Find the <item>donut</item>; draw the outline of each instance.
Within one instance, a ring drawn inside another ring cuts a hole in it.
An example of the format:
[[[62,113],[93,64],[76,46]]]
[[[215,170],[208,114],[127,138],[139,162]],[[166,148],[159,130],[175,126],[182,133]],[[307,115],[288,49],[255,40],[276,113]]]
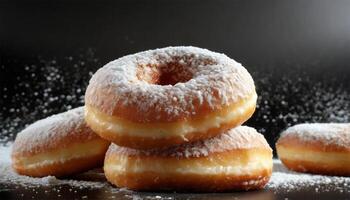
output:
[[[350,176],[350,124],[332,123],[316,123],[314,124],[301,124],[289,128],[282,133],[276,144],[277,153],[283,164],[291,170],[299,172],[307,172],[311,173],[329,175]]]
[[[165,48],[146,51],[123,57],[108,63],[94,74],[89,83],[85,96],[85,118],[88,125],[100,136],[118,145],[138,149],[164,148],[214,137],[223,132],[240,125],[252,116],[255,110],[257,98],[254,82],[251,76],[243,66],[223,54],[215,53],[208,50],[192,47],[169,47]]]
[[[106,150],[107,151],[109,144],[106,140],[102,139],[89,128],[87,126],[84,120],[84,107],[80,107],[75,109],[40,120],[32,124],[19,133],[14,142],[11,155],[13,168],[17,173],[34,177],[41,177],[50,175],[55,176],[65,176],[84,171],[98,166],[102,166]]]
[[[263,188],[270,178],[272,171],[272,151],[265,139],[261,134],[257,133],[255,129],[248,127],[240,126],[215,137],[201,141],[183,144],[173,147],[162,149],[139,150],[111,144],[106,154],[104,165],[104,170],[107,180],[118,187],[123,187],[134,190],[145,191],[170,190],[175,191],[191,191],[212,192],[236,190],[251,190]]]

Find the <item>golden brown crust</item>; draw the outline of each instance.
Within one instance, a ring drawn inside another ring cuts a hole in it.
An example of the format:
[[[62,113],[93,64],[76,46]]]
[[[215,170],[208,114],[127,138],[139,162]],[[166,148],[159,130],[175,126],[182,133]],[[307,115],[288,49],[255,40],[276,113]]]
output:
[[[32,146],[32,147],[29,152],[18,147],[20,145],[25,145],[25,142],[17,139],[14,143],[13,146],[12,152],[12,156],[31,156],[63,148],[66,148],[77,143],[93,141],[99,140],[104,141],[104,140],[95,133],[94,133],[90,128],[86,127],[78,131],[72,131],[69,133],[70,137],[62,137],[58,139],[53,139],[48,143],[41,142],[41,144],[33,145]],[[22,143],[24,144],[19,144]]]
[[[282,161],[282,162],[285,166],[291,170],[299,172],[306,172],[310,173],[327,175],[346,176],[350,176],[350,167],[346,165],[329,165],[331,164],[325,165],[321,164],[310,161],[298,160],[290,160],[285,158],[280,160]]]
[[[305,172],[317,174],[330,175],[350,176],[350,153],[349,148],[335,144],[326,144],[325,141],[319,140],[304,140],[299,137],[290,134],[282,137],[277,141],[276,145],[277,153],[279,158],[285,166],[291,170],[299,172]]]
[[[163,157],[169,160],[173,160],[175,163],[178,159],[187,158],[198,158],[202,157],[202,159],[209,158],[206,156],[217,156],[216,153],[220,153],[220,157],[226,156],[230,156],[236,151],[236,155],[245,156],[247,152],[260,151],[259,153],[263,153],[265,152],[271,156],[272,150],[263,135],[260,134],[253,128],[245,126],[240,126],[230,130],[210,139],[202,140],[190,143],[187,143],[168,148],[163,148],[144,150],[139,150],[126,147],[122,147],[114,144],[110,145],[107,154],[111,156],[107,157],[116,157],[112,155],[115,155],[138,156],[143,159],[149,157],[159,158]],[[170,159],[174,157],[177,159]]]
[[[97,124],[92,121],[88,116],[85,117],[86,121],[92,130],[94,130],[98,135],[107,140],[119,145],[133,148],[138,149],[143,149],[160,148],[174,146],[180,144],[211,138],[224,132],[232,128],[240,125],[252,116],[255,110],[255,105],[250,107],[246,110],[239,116],[231,121],[227,123],[222,124],[218,127],[213,127],[209,129],[205,132],[191,132],[186,134],[182,136],[171,136],[160,138],[156,138],[148,136],[141,137],[139,136],[134,136],[112,132],[111,130],[107,130],[101,127]],[[199,119],[196,123],[200,124]]]
[[[119,187],[124,187],[135,190],[165,190],[188,191],[199,191],[208,192],[238,190],[250,190],[263,188],[270,178],[272,171],[272,152],[269,146],[264,143],[256,142],[251,146],[242,144],[236,145],[228,145],[222,149],[218,149],[219,140],[214,142],[204,142],[205,146],[201,146],[199,142],[194,145],[186,144],[181,148],[170,149],[170,153],[166,150],[148,150],[142,151],[118,146],[112,143],[106,154],[104,168],[105,174],[108,180],[113,184]],[[253,137],[247,136],[244,141],[248,144]],[[225,141],[228,137],[218,137]],[[257,137],[256,140],[264,140],[263,138]],[[228,141],[235,142],[234,140],[227,140]],[[254,135],[259,133],[252,132]],[[246,130],[252,131],[250,128]]]
[[[130,189],[143,191],[144,190],[165,190],[188,191],[200,191],[205,192],[245,190],[262,189],[268,181],[272,173],[272,164],[270,168],[262,167],[257,171],[242,172],[242,175],[221,173],[219,172],[214,174],[188,173],[178,173],[174,170],[173,173],[166,172],[166,173],[152,171],[142,172],[133,172],[128,170],[123,173],[109,169],[109,166],[114,164],[116,158],[109,154],[110,155],[106,155],[104,168],[107,180],[119,187],[125,187]],[[163,167],[172,166],[174,167],[179,166],[180,168],[179,162],[185,162],[189,165],[196,166],[202,165],[216,167],[214,166],[232,162],[232,158],[237,157],[237,151],[225,152],[212,154],[205,158],[191,158],[191,160],[178,160],[178,158],[170,158],[165,162],[169,164]],[[128,160],[128,166],[123,166],[132,168],[137,162],[152,166],[151,162],[159,164],[161,157],[147,157],[131,156],[127,158]],[[249,156],[246,150],[244,153],[241,149],[238,154]],[[235,160],[232,164],[238,164]],[[119,155],[113,155],[117,157]],[[245,175],[249,173],[251,175]]]
[[[135,173],[117,174],[110,172],[105,172],[106,177],[111,183],[120,187],[125,187],[133,190],[144,191],[166,190],[187,191],[210,192],[237,191],[262,189],[267,183],[271,175],[271,171],[267,170],[262,170],[254,175],[248,176],[218,175],[210,175],[188,174],[168,174],[160,176],[156,173],[147,172],[143,173]]]
[[[314,140],[306,141],[301,139],[298,136],[290,134],[279,138],[276,144],[276,147],[281,146],[288,148],[289,147],[318,151],[323,152],[349,152],[350,154],[350,147],[342,146],[340,146],[336,144],[326,144],[324,141],[320,140]]]
[[[257,98],[257,94],[255,92],[246,98],[245,98],[238,101],[214,110],[209,108],[204,112],[200,114],[193,116],[189,118],[182,118],[175,121],[162,120],[162,117],[154,121],[145,122],[141,122],[131,119],[138,113],[132,108],[129,110],[125,109],[123,114],[122,110],[117,110],[121,115],[111,115],[107,114],[101,110],[97,107],[90,105],[86,103],[85,105],[86,113],[93,112],[98,115],[102,116],[106,119],[111,121],[116,120],[132,124],[145,124],[143,125],[151,124],[149,125],[156,124],[173,124],[177,122],[181,122],[192,121],[194,122],[199,121],[203,121],[207,116],[216,115],[224,115],[237,110],[241,110],[246,107],[249,110],[253,108],[255,110]],[[164,110],[156,110],[157,114],[160,113],[167,112]],[[153,116],[157,116],[155,112]],[[245,115],[243,111],[243,115]],[[130,115],[130,117],[127,116]]]
[[[29,169],[25,166],[14,164],[12,166],[16,172],[22,175],[25,175],[35,177],[42,177],[50,175],[59,177],[66,176],[77,173],[81,172],[98,167],[102,166],[105,152],[100,152],[100,153],[92,156],[88,156],[81,158],[76,158],[63,162],[57,162],[43,165],[32,168]]]
[[[256,148],[227,150],[220,152],[208,152],[208,154],[195,157],[192,155],[185,156],[182,154],[176,154],[179,152],[173,152],[171,156],[170,154],[165,155],[161,153],[156,153],[150,152],[150,154],[144,153],[136,153],[132,151],[139,151],[128,148],[120,147],[114,148],[112,143],[106,153],[105,160],[105,164],[112,164],[120,161],[120,159],[127,158],[129,164],[133,164],[137,165],[138,160],[142,160],[146,162],[152,163],[161,162],[169,164],[171,166],[173,166],[180,162],[192,163],[199,163],[214,166],[219,163],[222,164],[226,164],[241,163],[242,160],[246,162],[253,157],[259,157],[272,158],[272,153],[271,149],[263,147]],[[179,151],[186,151],[185,149]]]
[[[239,101],[232,103],[228,106],[219,106],[215,109],[211,108],[209,104],[202,104],[198,101],[199,102],[193,102],[193,107],[197,109],[194,112],[197,114],[189,118],[184,115],[179,114],[176,120],[170,122],[179,122],[183,121],[196,119],[200,119],[204,116],[214,112],[217,112],[231,106],[237,105],[237,107],[242,103]],[[133,122],[142,122],[143,120],[144,114],[140,113],[137,107],[130,105],[125,107],[121,101],[114,106],[115,108],[111,116],[127,120]],[[113,96],[109,92],[114,90],[111,88],[102,89],[96,91],[99,93],[94,95],[100,95],[99,98],[104,99],[105,104],[101,104],[98,109],[105,114],[109,113],[104,110],[109,110],[111,105],[106,102],[113,102]],[[169,114],[166,111],[166,109],[155,109],[148,111],[147,115],[150,119],[147,120],[152,122],[152,121],[160,123],[165,122],[169,122],[167,118]],[[93,102],[94,97],[85,96],[85,98],[89,98],[89,100],[85,105],[92,107],[97,107],[92,103],[87,103],[89,102]],[[249,97],[256,95],[255,91]],[[104,90],[109,91],[104,93]]]

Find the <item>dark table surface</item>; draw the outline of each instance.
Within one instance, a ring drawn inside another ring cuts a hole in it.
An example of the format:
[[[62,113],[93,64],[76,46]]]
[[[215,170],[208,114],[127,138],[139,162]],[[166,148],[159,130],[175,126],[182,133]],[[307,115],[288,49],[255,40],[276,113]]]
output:
[[[174,199],[183,200],[209,200],[213,199],[228,200],[280,200],[317,199],[321,200],[336,199],[349,199],[350,193],[324,192],[316,192],[313,187],[297,191],[291,191],[287,192],[283,190],[277,191],[264,190],[260,191],[224,193],[205,193],[201,194],[185,193],[158,193],[136,192],[126,191],[112,192],[105,188],[93,189],[89,189],[87,188],[81,189],[68,186],[50,187],[39,187],[35,189],[25,189],[8,186],[2,186],[6,188],[1,190],[1,197],[7,199],[67,199],[127,199],[142,200],[140,199],[157,200],[170,200]]]
[[[127,54],[160,47],[182,45],[192,45],[224,53],[242,63],[253,75],[259,96],[257,111],[247,124],[256,128],[263,133],[272,147],[282,129],[298,123],[311,122],[349,122],[350,112],[350,23],[350,1],[340,0],[329,1],[323,0],[300,1],[270,0],[265,1],[239,0],[173,0],[167,1],[155,0],[149,1],[131,0],[95,2],[91,1],[31,1],[23,2],[2,0],[0,6],[0,142],[13,141],[17,132],[38,119],[82,105],[85,89],[92,74],[106,62]],[[296,192],[272,191],[226,194],[177,194],[175,199],[222,198],[233,199],[238,196],[242,199],[293,199],[301,196],[328,199],[345,199],[349,197],[347,193],[314,192],[312,188]],[[30,198],[60,198],[49,192],[43,196],[36,196],[48,188],[38,188],[34,191],[1,183],[0,195],[15,200],[21,193]],[[62,198],[101,197],[109,197],[110,193],[93,189],[82,189],[76,194],[62,192]],[[140,193],[141,198],[154,194]],[[62,191],[70,190],[68,186],[62,186]],[[164,194],[170,197],[174,194]]]

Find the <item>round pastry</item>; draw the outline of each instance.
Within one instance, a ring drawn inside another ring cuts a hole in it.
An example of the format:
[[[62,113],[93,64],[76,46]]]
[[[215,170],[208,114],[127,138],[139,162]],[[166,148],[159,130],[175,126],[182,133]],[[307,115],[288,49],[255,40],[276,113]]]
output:
[[[250,127],[240,126],[215,137],[207,140],[184,144],[166,149],[138,150],[111,144],[106,154],[104,166],[104,170],[108,181],[119,187],[125,187],[129,189],[145,191],[150,190],[200,191],[208,192],[218,191],[241,190],[249,190],[263,188],[268,181],[272,172],[272,151],[263,136]]]
[[[85,97],[85,118],[89,126],[102,137],[119,145],[139,149],[145,149],[167,147],[213,137],[229,129],[240,125],[252,116],[255,110],[257,97],[253,80],[247,70],[238,63],[223,54],[215,53],[208,50],[192,47],[169,47],[165,48],[147,51],[123,57],[109,63],[95,73],[90,81]]]
[[[40,120],[30,125],[18,134],[13,145],[12,154],[12,166],[19,174],[37,177],[41,177],[50,175],[57,176],[64,176],[90,169],[98,166],[102,166],[105,153],[110,143],[102,139],[89,128],[84,121],[84,107],[80,107],[75,109]]]
[[[350,124],[339,124],[329,123],[321,124],[315,123],[317,124],[301,124],[292,127],[283,132],[276,144],[277,153],[283,164],[292,170],[300,172],[307,172],[320,174],[350,176]]]

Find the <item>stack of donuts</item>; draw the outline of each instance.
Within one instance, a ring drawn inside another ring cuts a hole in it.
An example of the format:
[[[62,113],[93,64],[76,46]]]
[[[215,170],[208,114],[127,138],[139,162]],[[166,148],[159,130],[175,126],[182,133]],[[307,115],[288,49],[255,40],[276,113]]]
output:
[[[13,153],[14,167],[19,173],[41,176],[54,171],[49,164],[68,163],[67,169],[71,166],[77,167],[76,171],[62,169],[57,175],[68,175],[74,172],[85,169],[101,160],[101,153],[109,146],[104,158],[104,170],[107,180],[118,187],[124,187],[135,190],[215,191],[240,190],[247,190],[263,188],[270,178],[272,171],[272,151],[264,137],[253,128],[241,125],[251,117],[255,110],[257,97],[253,79],[244,67],[225,55],[194,47],[169,47],[161,49],[146,51],[120,58],[107,64],[96,72],[91,79],[85,95],[85,108],[79,108],[79,112],[85,111],[85,121],[79,115],[80,123],[79,127],[70,118],[64,122],[74,130],[60,130],[58,124],[44,128],[46,139],[31,137],[26,132],[39,130],[38,123],[31,126],[20,133],[15,142]],[[55,130],[70,132],[70,134],[60,134],[62,142],[56,142]],[[74,162],[82,159],[81,155],[85,155],[84,162]],[[69,115],[78,111],[67,111]],[[80,131],[85,133],[71,136]],[[57,149],[49,152],[44,149]],[[57,150],[60,145],[65,148]],[[25,137],[24,141],[16,141]],[[36,146],[32,143],[41,143]],[[87,157],[89,151],[91,158]]]
[[[88,125],[99,135],[112,143],[106,154],[104,165],[105,175],[109,181],[117,186],[137,190],[185,190],[206,191],[245,190],[261,188],[268,182],[272,169],[272,152],[263,136],[251,128],[240,125],[251,117],[255,109],[257,97],[253,80],[247,70],[238,63],[224,55],[206,50],[192,47],[168,47],[139,53],[123,57],[109,63],[95,73],[90,82],[85,95],[85,118]]]

